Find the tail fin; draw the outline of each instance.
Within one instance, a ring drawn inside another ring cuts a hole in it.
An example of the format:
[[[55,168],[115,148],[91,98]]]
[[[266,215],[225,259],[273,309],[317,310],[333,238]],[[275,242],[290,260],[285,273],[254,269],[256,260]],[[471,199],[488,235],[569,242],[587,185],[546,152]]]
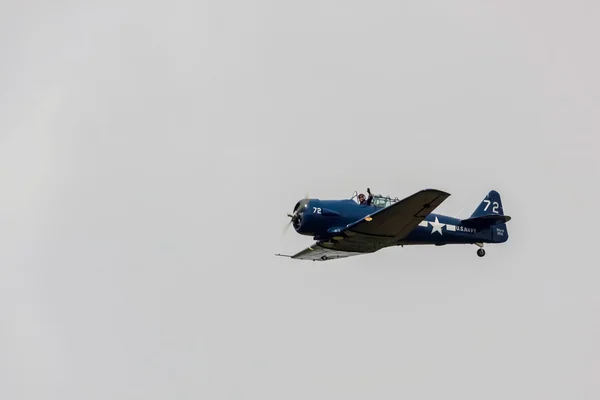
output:
[[[491,190],[483,200],[474,212],[471,214],[470,218],[479,217],[486,215],[504,216],[504,213],[501,198],[499,193],[495,190]]]
[[[496,190],[491,190],[468,219],[462,220],[463,225],[483,229],[490,227],[492,227],[492,237],[495,242],[502,242],[508,240],[508,233],[506,223],[512,218],[509,216],[505,216],[500,194]]]

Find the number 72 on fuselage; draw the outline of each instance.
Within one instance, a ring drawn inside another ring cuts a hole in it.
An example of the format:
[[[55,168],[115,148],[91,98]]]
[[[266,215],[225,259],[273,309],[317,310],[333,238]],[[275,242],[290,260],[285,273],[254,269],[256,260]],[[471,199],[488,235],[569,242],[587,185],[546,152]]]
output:
[[[424,189],[401,200],[378,196],[373,196],[372,203],[367,205],[357,203],[354,198],[339,200],[323,200],[307,197],[297,202],[290,217],[290,223],[298,234],[312,236],[315,243],[296,254],[285,256],[295,259],[322,261],[372,253],[384,248],[394,246],[423,245],[473,244],[478,246],[477,254],[481,257],[485,256],[484,243],[494,244],[503,243],[509,239],[506,223],[512,218],[504,214],[500,193],[492,189],[468,218],[460,219],[432,212],[451,194],[435,189]]]

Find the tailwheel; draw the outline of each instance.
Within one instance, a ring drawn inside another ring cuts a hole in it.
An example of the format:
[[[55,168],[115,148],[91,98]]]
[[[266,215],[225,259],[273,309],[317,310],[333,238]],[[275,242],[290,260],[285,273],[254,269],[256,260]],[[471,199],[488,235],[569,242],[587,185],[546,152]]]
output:
[[[480,258],[481,257],[485,256],[485,250],[482,248],[481,248],[477,250],[477,254]]]

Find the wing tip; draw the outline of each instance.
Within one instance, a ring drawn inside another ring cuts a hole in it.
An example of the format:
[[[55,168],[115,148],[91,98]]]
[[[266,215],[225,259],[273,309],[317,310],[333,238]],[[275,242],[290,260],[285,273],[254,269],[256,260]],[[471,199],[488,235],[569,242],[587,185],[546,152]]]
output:
[[[421,190],[421,192],[434,192],[446,197],[452,196],[451,195],[451,194],[447,192],[440,189],[430,188],[425,189]]]

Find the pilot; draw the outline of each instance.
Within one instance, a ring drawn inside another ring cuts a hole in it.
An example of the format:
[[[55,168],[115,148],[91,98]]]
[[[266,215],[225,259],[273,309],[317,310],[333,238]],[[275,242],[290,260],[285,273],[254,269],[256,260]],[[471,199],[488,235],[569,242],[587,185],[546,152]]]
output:
[[[370,190],[370,188],[367,188],[367,192],[369,195],[369,196],[365,201],[365,196],[363,193],[359,194],[358,198],[360,206],[361,205],[371,205],[372,199],[373,201],[373,196]]]

